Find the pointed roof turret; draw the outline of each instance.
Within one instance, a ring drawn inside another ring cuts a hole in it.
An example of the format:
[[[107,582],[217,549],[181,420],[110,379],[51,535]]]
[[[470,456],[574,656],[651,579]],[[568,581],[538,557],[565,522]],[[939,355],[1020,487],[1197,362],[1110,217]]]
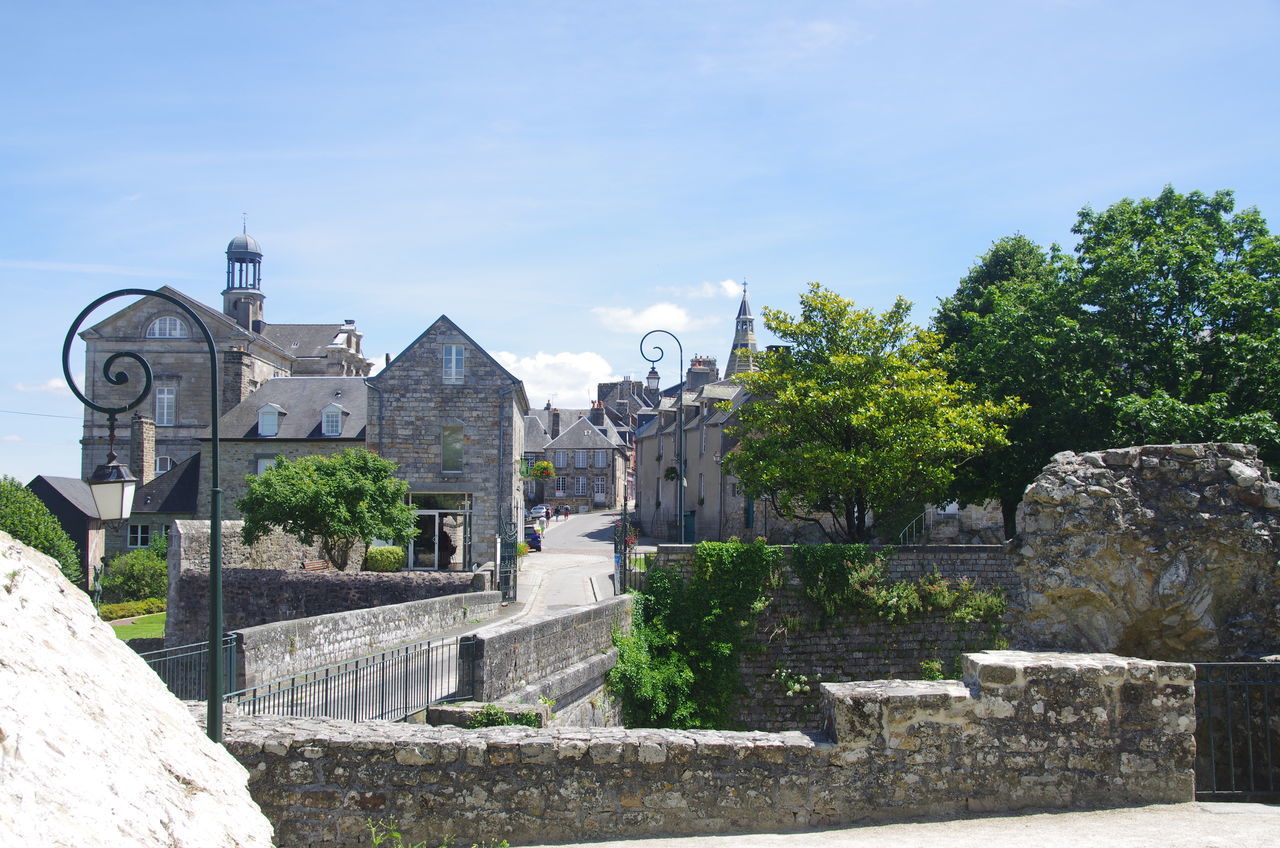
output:
[[[735,321],[735,330],[730,355],[725,368],[725,380],[743,371],[752,371],[756,369],[753,354],[758,350],[754,329],[754,322],[747,295],[747,284],[744,279],[742,297]],[[739,355],[744,350],[746,355]]]

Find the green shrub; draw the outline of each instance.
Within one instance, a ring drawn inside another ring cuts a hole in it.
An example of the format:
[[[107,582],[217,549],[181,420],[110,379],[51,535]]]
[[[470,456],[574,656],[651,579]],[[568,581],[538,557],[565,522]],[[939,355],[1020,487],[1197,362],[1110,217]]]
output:
[[[69,581],[78,586],[82,585],[83,577],[78,549],[56,518],[36,495],[13,478],[6,475],[0,478],[0,529],[27,545],[57,560],[62,573]]]
[[[116,603],[102,604],[99,609],[99,617],[105,621],[111,621],[166,611],[166,601],[159,598],[150,598],[145,600]]]
[[[519,725],[534,727],[540,726],[538,713],[532,710],[520,712],[513,716],[495,703],[485,704],[483,708],[471,715],[468,721],[468,728],[480,728],[485,727]]]
[[[167,567],[165,562],[149,549],[137,549],[117,556],[111,560],[102,581],[102,602],[117,603],[127,601],[139,601],[150,598],[161,598],[167,596]]]
[[[517,559],[527,556],[530,551],[530,547],[527,541],[519,541],[517,544]]]
[[[363,571],[376,572],[393,572],[401,570],[405,565],[405,552],[403,548],[398,546],[382,546],[368,549],[363,567]]]

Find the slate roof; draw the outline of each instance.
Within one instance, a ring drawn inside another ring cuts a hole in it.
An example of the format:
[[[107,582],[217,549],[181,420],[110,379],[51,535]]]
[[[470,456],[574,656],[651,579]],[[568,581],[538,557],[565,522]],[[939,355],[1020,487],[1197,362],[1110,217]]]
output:
[[[260,334],[279,347],[298,357],[320,357],[326,355],[326,350],[336,341],[343,330],[344,324],[264,324]],[[339,343],[343,348],[346,344]]]
[[[615,448],[619,445],[601,433],[589,420],[584,418],[574,422],[561,432],[557,438],[549,443],[547,447],[557,449],[598,449]]]
[[[144,486],[139,486],[135,491],[132,510],[134,514],[167,513],[196,513],[200,480],[200,468],[201,454],[197,453],[173,466],[170,470],[156,477]]]
[[[92,496],[88,483],[82,479],[42,475],[38,475],[36,479],[40,479],[86,516],[96,518],[98,514],[97,508]]]
[[[314,377],[281,377],[267,381],[219,419],[220,439],[229,440],[249,439],[267,441],[294,440],[337,440],[364,439],[367,421],[367,388],[362,377]],[[258,411],[267,404],[274,404],[286,412],[279,417],[279,433],[275,436],[259,436],[258,431]],[[340,436],[323,436],[322,431],[322,410],[332,403],[340,405],[345,413]],[[209,438],[209,431],[205,429],[200,438]]]
[[[543,450],[549,442],[549,433],[539,417],[531,413],[524,417],[525,431],[525,452],[534,452]]]

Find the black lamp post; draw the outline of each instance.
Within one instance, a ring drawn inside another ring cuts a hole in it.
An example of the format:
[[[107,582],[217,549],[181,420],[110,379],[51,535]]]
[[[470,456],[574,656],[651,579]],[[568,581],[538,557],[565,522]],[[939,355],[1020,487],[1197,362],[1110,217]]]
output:
[[[653,364],[646,379],[649,390],[659,390],[660,380],[655,364],[664,357],[664,349],[656,344],[651,345],[652,350],[656,351],[656,356],[650,356],[646,353],[645,342],[654,333],[669,335],[678,347],[680,389],[677,394],[677,436],[676,440],[677,466],[676,496],[680,544],[686,544],[684,498],[685,478],[684,449],[685,444],[683,390],[684,377],[682,344],[674,334],[666,330],[651,330],[643,336],[640,344],[642,355],[645,359]]]
[[[111,385],[120,387],[131,380],[124,370],[112,372],[112,367],[121,359],[130,359],[142,369],[144,384],[134,400],[122,406],[108,407],[94,403],[79,390],[72,376],[69,358],[76,332],[85,318],[103,303],[116,298],[134,296],[159,298],[179,309],[204,338],[209,353],[211,406],[210,495],[210,551],[207,702],[206,734],[215,742],[221,743],[222,737],[224,660],[222,650],[223,608],[222,589],[221,491],[219,472],[219,366],[213,339],[206,325],[192,309],[179,299],[164,292],[141,289],[121,289],[99,297],[79,314],[68,331],[63,345],[63,372],[69,387],[84,406],[107,415],[109,451],[106,464],[98,467],[88,480],[102,521],[124,521],[129,517],[135,482],[128,470],[117,461],[114,444],[117,415],[139,407],[149,395],[153,384],[153,371],[146,359],[134,351],[119,351],[108,357],[103,365],[103,378]]]

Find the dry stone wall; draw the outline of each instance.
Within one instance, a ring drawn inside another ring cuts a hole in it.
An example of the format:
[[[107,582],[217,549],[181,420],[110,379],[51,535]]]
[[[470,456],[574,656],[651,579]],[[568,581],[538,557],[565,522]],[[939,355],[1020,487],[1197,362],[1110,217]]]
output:
[[[472,592],[486,588],[483,574],[443,572],[312,572],[226,568],[223,572],[224,629],[230,631],[259,625]],[[171,578],[165,638],[168,647],[207,640],[208,574],[207,570],[183,569],[175,582]]]
[[[396,819],[407,841],[438,844],[448,837],[462,844],[491,839],[550,842],[738,832],[764,833],[971,811],[1120,806],[1192,800],[1192,667],[1107,656],[988,652],[967,657],[964,681],[883,681],[822,687],[829,734],[508,727],[466,731],[451,727],[234,716],[227,718],[227,747],[251,772],[251,792],[275,824],[280,847],[340,848],[367,844],[363,823],[367,817]]]
[[[498,591],[468,593],[296,619],[240,629],[237,633],[239,667],[238,676],[241,687],[254,686],[425,639],[444,631],[470,623],[478,624],[498,613],[501,598]]]
[[[1015,627],[1016,643],[1026,647],[1089,651],[1115,651],[1144,657],[1204,661],[1242,658],[1275,652],[1280,632],[1280,572],[1276,571],[1280,537],[1280,484],[1273,481],[1253,446],[1222,443],[1151,445],[1077,454],[1066,452],[1056,455],[1026,492],[1019,509],[1020,573],[1025,603]]]

